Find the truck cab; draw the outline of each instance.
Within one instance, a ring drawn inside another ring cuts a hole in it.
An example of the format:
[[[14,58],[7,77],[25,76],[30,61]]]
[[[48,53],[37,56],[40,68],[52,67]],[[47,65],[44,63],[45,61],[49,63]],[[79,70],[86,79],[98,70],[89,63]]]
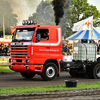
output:
[[[28,25],[16,26],[13,34],[11,46],[11,57],[9,60],[9,68],[12,70],[20,72],[23,77],[29,79],[35,76],[35,74],[41,75],[41,77],[45,80],[50,80],[54,79],[58,74],[59,76],[60,70],[60,64],[59,59],[63,59],[62,50],[62,38],[61,27],[59,26],[47,25],[31,24],[33,25]]]

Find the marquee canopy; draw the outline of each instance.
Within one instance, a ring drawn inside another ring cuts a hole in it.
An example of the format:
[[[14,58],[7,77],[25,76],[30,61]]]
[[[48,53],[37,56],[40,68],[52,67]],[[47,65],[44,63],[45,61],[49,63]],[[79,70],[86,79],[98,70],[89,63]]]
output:
[[[70,40],[77,39],[100,39],[100,30],[97,28],[93,27],[93,31],[91,30],[85,30],[79,31],[75,33],[67,38],[65,38]]]

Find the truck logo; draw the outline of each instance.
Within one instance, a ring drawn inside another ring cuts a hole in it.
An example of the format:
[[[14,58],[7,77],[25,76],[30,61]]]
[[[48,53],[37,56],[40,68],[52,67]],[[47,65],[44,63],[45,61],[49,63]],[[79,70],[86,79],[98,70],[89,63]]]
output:
[[[23,45],[23,43],[15,43],[15,45]]]

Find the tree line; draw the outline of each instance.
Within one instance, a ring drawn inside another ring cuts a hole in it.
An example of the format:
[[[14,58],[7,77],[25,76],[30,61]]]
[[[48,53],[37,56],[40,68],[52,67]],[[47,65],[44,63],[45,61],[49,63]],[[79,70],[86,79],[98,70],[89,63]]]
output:
[[[10,3],[6,0],[0,0],[0,36],[2,36],[3,30],[3,24],[4,22],[5,34],[6,35],[11,34],[10,27],[11,26],[16,26],[17,24],[17,15],[13,13],[13,9],[11,8]],[[3,19],[4,19],[4,20],[3,21]]]
[[[91,5],[86,1],[88,0],[71,0],[71,4],[69,9],[67,11],[65,8],[64,13],[65,11],[63,18],[60,19],[60,21],[59,25],[60,25],[62,29],[62,33],[64,37],[67,37],[73,34],[72,28],[74,24],[75,23],[89,17],[93,15],[93,20],[94,18],[93,23],[94,27],[100,26],[100,13],[98,9],[97,10],[96,6]],[[36,12],[31,15],[33,16],[29,16],[28,19],[31,20],[31,19],[38,23],[45,25],[56,25],[55,20],[54,12],[53,9],[52,0],[41,0],[40,4],[37,6],[36,11]],[[2,33],[3,29],[3,18],[4,16],[5,32],[7,34],[11,34],[10,27],[11,26],[16,26],[18,21],[17,19],[17,15],[13,13],[13,9],[11,8],[10,3],[6,0],[0,0],[0,34]]]

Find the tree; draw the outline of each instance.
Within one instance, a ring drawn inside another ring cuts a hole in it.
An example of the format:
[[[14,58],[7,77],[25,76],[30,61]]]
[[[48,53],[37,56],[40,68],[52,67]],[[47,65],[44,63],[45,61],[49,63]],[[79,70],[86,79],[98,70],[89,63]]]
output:
[[[5,30],[6,34],[11,34],[10,30],[10,26],[16,26],[17,22],[17,18],[16,20],[17,16],[17,15],[13,13],[13,10],[12,10],[10,5],[8,1],[6,0],[1,0],[0,3],[0,31],[3,31],[3,17],[4,19],[4,25],[5,23],[4,27],[5,25]]]
[[[97,10],[96,6],[90,5],[89,4],[88,2],[87,4],[87,0],[72,0],[72,4],[70,8],[65,15],[64,19],[63,17],[64,22],[66,22],[66,25],[62,27],[65,27],[66,29],[64,31],[64,36],[67,37],[68,37],[68,36],[73,34],[72,30],[71,30],[74,24],[75,23],[82,20],[87,18],[93,15],[94,22],[93,23],[93,24],[95,27],[100,25],[100,19],[99,21],[100,16],[100,12]]]
[[[33,20],[38,23],[40,23],[46,25],[54,25],[55,24],[54,19],[54,12],[52,8],[51,1],[52,0],[47,1],[49,0],[42,0],[38,6],[36,10],[36,13],[32,13],[34,14],[27,19],[32,20]]]

